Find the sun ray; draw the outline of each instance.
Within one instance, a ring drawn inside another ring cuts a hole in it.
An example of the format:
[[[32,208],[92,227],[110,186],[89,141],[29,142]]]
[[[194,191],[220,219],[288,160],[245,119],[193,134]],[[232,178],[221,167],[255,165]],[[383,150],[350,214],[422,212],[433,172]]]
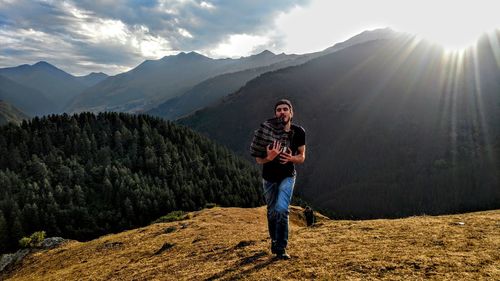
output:
[[[495,57],[495,58],[498,68],[500,68],[500,44],[498,40],[498,35],[497,31],[493,31],[495,32],[491,32],[487,33],[488,38],[491,46],[492,48],[493,54]]]
[[[494,161],[494,157],[492,152],[489,148],[491,147],[491,140],[489,132],[489,127],[486,121],[485,112],[483,101],[482,93],[480,72],[479,67],[479,63],[478,52],[477,48],[474,48],[471,60],[473,65],[473,69],[474,79],[473,78],[474,85],[474,89],[473,93],[477,107],[476,111],[478,115],[480,131],[482,132],[481,136],[483,142],[485,146],[490,151],[487,151],[486,155],[492,163]]]
[[[382,69],[391,69],[386,76],[378,82],[375,88],[371,89],[371,94],[363,99],[356,109],[356,113],[359,124],[356,128],[350,128],[340,139],[349,139],[354,133],[358,132],[358,128],[363,128],[371,119],[365,117],[364,114],[384,88],[394,75],[405,62],[407,58],[417,46],[419,42],[414,36],[409,36],[403,43],[389,44],[388,45],[392,50],[390,60],[389,57],[385,60],[386,64],[381,66]],[[375,52],[370,56],[368,57],[354,68],[350,70],[338,80],[340,81],[331,87],[331,92],[334,92],[336,87],[344,81],[352,81],[364,68],[368,64],[373,60],[378,58],[380,54],[379,52]]]

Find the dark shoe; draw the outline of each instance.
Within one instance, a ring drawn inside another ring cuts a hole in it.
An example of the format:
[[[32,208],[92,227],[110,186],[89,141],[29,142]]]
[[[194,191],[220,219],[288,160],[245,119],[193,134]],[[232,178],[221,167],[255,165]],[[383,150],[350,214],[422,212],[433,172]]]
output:
[[[271,249],[272,254],[277,254],[276,243],[277,242],[273,241],[272,240]]]
[[[277,254],[276,255],[276,256],[278,259],[287,260],[291,259],[291,256],[285,252]]]

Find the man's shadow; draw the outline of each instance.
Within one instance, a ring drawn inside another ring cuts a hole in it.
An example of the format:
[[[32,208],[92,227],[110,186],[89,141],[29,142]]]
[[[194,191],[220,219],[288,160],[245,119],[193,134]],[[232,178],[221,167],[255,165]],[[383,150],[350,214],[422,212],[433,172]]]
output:
[[[265,260],[259,260],[260,258],[268,255],[268,253],[264,251],[259,251],[253,255],[243,258],[232,267],[227,269],[212,276],[204,280],[209,281],[224,278],[225,276],[231,279],[237,278],[241,278],[251,273],[259,270],[279,260],[275,257],[270,257]],[[251,267],[239,272],[235,275],[231,276],[227,276],[233,273],[238,271],[241,267],[252,263],[256,263]]]

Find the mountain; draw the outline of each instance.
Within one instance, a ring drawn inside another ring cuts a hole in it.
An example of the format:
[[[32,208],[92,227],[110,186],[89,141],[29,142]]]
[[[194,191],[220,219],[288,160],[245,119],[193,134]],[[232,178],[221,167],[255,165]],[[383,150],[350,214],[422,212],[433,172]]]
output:
[[[67,102],[86,88],[87,87],[75,77],[52,65],[44,61],[41,61],[32,65],[22,65],[15,67],[4,68],[0,69],[0,75],[9,78],[17,83],[41,92],[55,105],[55,108],[51,110],[51,113],[56,113],[61,111]]]
[[[500,102],[500,71],[495,59],[499,49],[494,43],[500,35],[483,36],[474,50],[470,48],[462,57],[446,53],[439,47],[406,35],[394,39],[378,40],[356,45],[319,57],[301,65],[263,74],[217,104],[180,120],[181,124],[189,126],[250,159],[248,149],[254,131],[262,121],[272,116],[272,106],[279,98],[288,97],[295,105],[295,122],[305,127],[307,134],[307,160],[299,169],[296,192],[316,206],[329,209],[331,215],[341,218],[364,218],[397,217],[421,214],[438,214],[495,208],[499,208],[500,196],[499,180],[500,168],[498,161],[500,154],[499,130]]]
[[[216,102],[222,98],[236,91],[243,86],[249,81],[264,73],[291,66],[298,64],[303,63],[302,59],[292,59],[266,66],[220,75],[203,81],[187,91],[180,96],[171,99],[144,113],[172,120],[182,117]]]
[[[339,50],[359,44],[362,44],[371,41],[378,40],[397,39],[397,38],[405,35],[408,36],[408,35],[401,32],[397,32],[389,28],[383,28],[379,29],[371,30],[364,31],[352,37],[345,41],[338,43],[333,46],[326,49],[321,52],[323,54],[331,53]]]
[[[267,66],[254,68],[242,71],[220,75],[206,80],[196,85],[180,96],[170,99],[145,113],[157,116],[171,120],[176,119],[217,102],[220,99],[236,91],[243,86],[249,81],[264,73],[296,65],[302,64],[314,58],[340,50],[344,48],[370,41],[394,38],[402,35],[390,29],[376,29],[378,30],[366,31],[320,52],[301,55],[290,55],[287,59]],[[247,58],[249,60],[259,61],[268,60],[274,57],[273,52],[265,51],[261,53]],[[277,56],[285,56],[281,54]]]
[[[274,259],[269,250],[265,207],[253,208],[214,208],[190,213],[187,220],[164,223],[157,223],[144,227],[104,236],[88,242],[68,241],[55,249],[35,251],[24,258],[21,262],[0,274],[1,280],[221,280],[445,280],[499,280],[498,225],[500,210],[449,216],[425,216],[394,220],[336,221],[322,217],[314,227],[305,227],[301,208],[292,206],[290,218],[291,233],[289,243],[289,252],[292,258],[286,261]]]
[[[109,77],[108,75],[102,72],[96,73],[97,72],[93,72],[89,74],[84,76],[80,76],[76,77],[78,81],[88,87],[94,86],[95,85]]]
[[[242,57],[238,60],[238,64],[243,65],[238,68],[234,71],[239,71],[245,69],[257,68],[274,64],[286,61],[295,59],[299,57],[299,55],[292,55],[294,54],[289,55],[282,53],[277,55],[272,52],[268,50],[265,50],[260,53],[246,57]]]
[[[10,122],[17,124],[19,124],[22,120],[26,119],[30,118],[29,117],[18,109],[7,103],[1,100],[0,101],[0,125],[2,125],[6,124]]]
[[[13,106],[14,106],[23,112],[31,116],[44,115],[52,112],[56,110],[56,105],[41,92],[32,88],[24,86],[5,77],[0,74],[0,100],[3,100]]]
[[[182,52],[177,55],[165,57],[159,60],[150,60],[144,62],[132,70],[109,78],[102,82],[86,90],[72,101],[66,110],[71,112],[88,111],[120,111],[135,112],[148,110],[162,102],[180,95],[202,81],[218,75],[271,64],[289,59],[287,55],[275,55],[270,52],[265,52],[251,57],[236,59],[211,59],[195,52],[186,53]]]

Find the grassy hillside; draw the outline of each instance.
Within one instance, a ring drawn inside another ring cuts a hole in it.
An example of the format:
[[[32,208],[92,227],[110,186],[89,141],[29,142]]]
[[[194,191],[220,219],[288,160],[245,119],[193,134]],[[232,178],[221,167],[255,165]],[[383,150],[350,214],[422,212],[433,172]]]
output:
[[[500,280],[500,275],[500,210],[456,215],[433,217],[426,216],[392,220],[336,221],[321,218],[314,227],[305,227],[300,207],[292,207],[290,245],[289,249],[292,259],[288,261],[277,260],[272,257],[268,248],[265,207],[244,209],[238,208],[216,208],[190,213],[190,219],[176,222],[153,224],[145,227],[103,237],[85,243],[71,241],[53,250],[37,252],[25,258],[15,271],[0,276],[12,280],[147,280],[313,280]]]
[[[24,119],[28,119],[29,117],[18,109],[13,106],[12,105],[1,100],[0,101],[0,125],[2,125],[11,122],[18,124]]]

